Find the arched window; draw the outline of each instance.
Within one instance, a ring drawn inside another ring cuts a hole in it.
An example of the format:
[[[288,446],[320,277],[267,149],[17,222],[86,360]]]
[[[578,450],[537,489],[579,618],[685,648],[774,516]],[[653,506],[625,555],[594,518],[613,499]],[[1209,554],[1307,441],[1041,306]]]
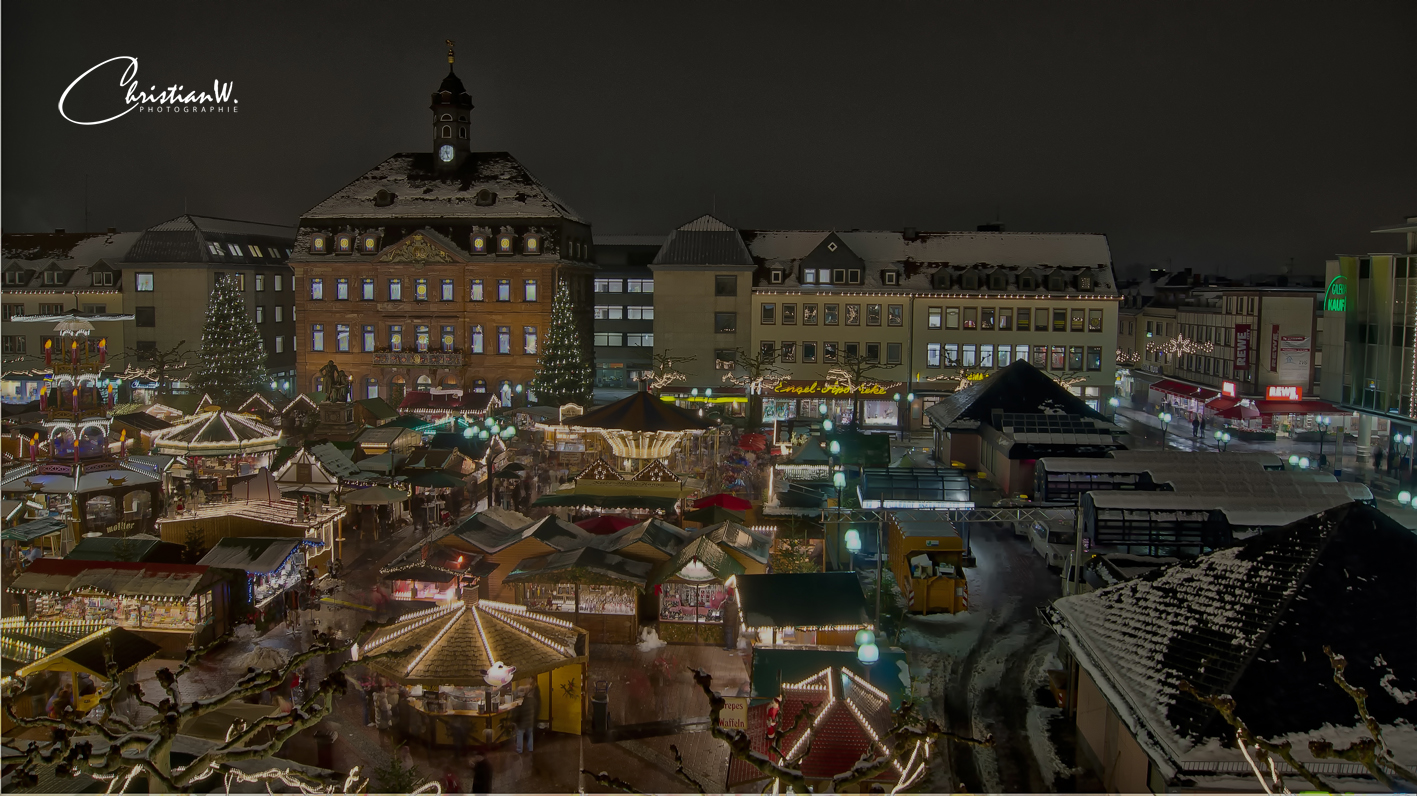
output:
[[[400,404],[404,396],[406,389],[406,381],[404,376],[400,375],[395,375],[390,382],[390,401],[396,406]]]
[[[459,138],[465,140],[468,138],[467,129],[464,127],[459,127]]]
[[[432,385],[432,381],[430,377],[426,375],[422,375],[418,377],[416,389],[421,392],[425,392],[429,391]]]
[[[446,375],[441,379],[440,387],[444,389],[454,389],[458,388],[459,384],[458,378],[454,375]]]
[[[510,382],[504,380],[499,387],[499,391],[503,405],[510,405],[512,401],[512,386]]]
[[[478,393],[486,393],[487,389],[487,384],[485,379],[476,379],[473,384],[473,392]]]
[[[452,138],[451,127],[448,125],[444,125],[442,128],[441,138]]]
[[[453,115],[445,113],[440,116],[440,121],[453,121]]]

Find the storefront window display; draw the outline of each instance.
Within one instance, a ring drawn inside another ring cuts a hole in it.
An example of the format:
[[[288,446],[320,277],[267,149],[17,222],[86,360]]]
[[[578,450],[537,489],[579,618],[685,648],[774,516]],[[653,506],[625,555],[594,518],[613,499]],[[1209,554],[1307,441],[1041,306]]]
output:
[[[716,623],[722,620],[721,607],[726,595],[722,584],[715,582],[702,584],[665,583],[661,587],[660,602],[661,606],[660,617],[662,621]]]
[[[863,402],[864,426],[879,426],[894,427],[899,424],[899,405],[894,401],[867,400]]]
[[[457,595],[457,580],[453,579],[444,584],[410,580],[398,580],[394,582],[392,592],[392,599],[403,601],[423,601],[440,602],[451,599]]]
[[[302,556],[297,552],[288,557],[278,569],[265,575],[252,575],[252,597],[255,604],[263,609],[267,603],[300,581]]]
[[[586,585],[579,586],[579,613],[596,614],[629,615],[635,612],[635,600],[634,589],[608,585]],[[533,610],[567,613],[577,613],[577,597],[575,584],[533,584],[526,585],[525,605]]]

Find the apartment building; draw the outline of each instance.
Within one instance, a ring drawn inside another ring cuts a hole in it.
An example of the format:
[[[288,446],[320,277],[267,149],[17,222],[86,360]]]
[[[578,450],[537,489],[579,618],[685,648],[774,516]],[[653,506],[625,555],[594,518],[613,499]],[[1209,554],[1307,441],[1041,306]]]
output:
[[[653,368],[654,336],[654,278],[650,265],[666,239],[662,236],[594,236],[593,257],[598,269],[593,281],[594,348],[595,352],[595,395],[597,402],[610,402],[626,396],[639,388],[641,376]]]

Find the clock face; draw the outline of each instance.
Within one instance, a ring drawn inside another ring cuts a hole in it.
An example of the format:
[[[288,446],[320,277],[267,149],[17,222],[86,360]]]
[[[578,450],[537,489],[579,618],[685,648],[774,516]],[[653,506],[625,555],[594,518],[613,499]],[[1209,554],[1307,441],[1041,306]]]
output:
[[[451,162],[454,157],[454,149],[451,145],[445,144],[440,147],[439,154],[440,159],[444,162]]]

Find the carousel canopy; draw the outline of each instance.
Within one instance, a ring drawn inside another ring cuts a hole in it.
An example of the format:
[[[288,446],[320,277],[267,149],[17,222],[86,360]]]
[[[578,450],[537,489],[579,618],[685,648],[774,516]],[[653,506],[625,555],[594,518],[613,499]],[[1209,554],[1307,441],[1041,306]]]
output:
[[[109,648],[118,673],[127,672],[158,653],[161,647],[128,630],[97,623],[70,621],[43,621],[12,618],[0,621],[0,674],[26,676],[32,673],[54,668],[83,671],[106,679],[109,675],[105,647]]]
[[[637,561],[593,548],[581,548],[523,560],[518,563],[513,572],[507,575],[503,582],[574,583],[608,585],[633,585],[643,589],[647,582],[652,565],[646,562]]]
[[[473,600],[411,613],[392,625],[375,633],[363,648],[362,657],[394,652],[387,657],[369,659],[367,665],[406,685],[441,686],[485,686],[484,672],[498,662],[515,667],[517,678],[529,677],[586,660],[587,632],[567,622],[511,604]]]
[[[271,452],[278,448],[279,432],[252,417],[222,410],[200,412],[154,440],[153,449],[158,452],[177,455],[224,456]]]
[[[197,564],[204,566],[242,570],[250,574],[266,574],[278,570],[302,544],[302,540],[297,538],[246,537],[229,537],[221,539]]]
[[[593,409],[582,415],[563,419],[562,424],[568,426],[640,432],[681,431],[691,431],[708,429],[714,425],[690,412],[647,392],[638,392],[606,406]]]

